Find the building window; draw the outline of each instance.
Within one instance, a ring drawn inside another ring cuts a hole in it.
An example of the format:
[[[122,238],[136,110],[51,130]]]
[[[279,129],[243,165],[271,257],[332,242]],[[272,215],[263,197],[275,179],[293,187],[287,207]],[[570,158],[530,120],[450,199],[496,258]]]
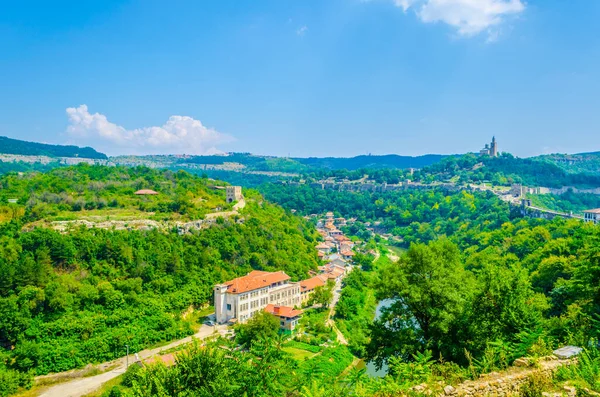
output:
[[[230,311],[231,309],[231,304],[227,304],[227,310]]]

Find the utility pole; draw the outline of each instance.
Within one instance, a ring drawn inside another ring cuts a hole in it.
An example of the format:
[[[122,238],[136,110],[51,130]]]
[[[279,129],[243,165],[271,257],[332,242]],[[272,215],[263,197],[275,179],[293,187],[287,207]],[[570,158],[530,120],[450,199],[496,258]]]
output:
[[[127,350],[126,363],[126,369],[128,369],[128,363],[129,349],[129,345],[125,345]]]

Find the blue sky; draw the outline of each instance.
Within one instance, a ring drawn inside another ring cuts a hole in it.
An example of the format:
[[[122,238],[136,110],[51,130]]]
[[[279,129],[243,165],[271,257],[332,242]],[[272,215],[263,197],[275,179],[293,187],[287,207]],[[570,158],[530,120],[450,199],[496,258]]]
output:
[[[555,152],[600,151],[600,0],[353,0],[79,1],[28,1],[2,2],[0,18],[0,135],[43,142],[90,145],[109,154],[138,153],[209,153],[221,150],[296,156],[350,156],[368,153],[389,154],[460,153],[477,150],[495,134],[501,150],[524,156]]]

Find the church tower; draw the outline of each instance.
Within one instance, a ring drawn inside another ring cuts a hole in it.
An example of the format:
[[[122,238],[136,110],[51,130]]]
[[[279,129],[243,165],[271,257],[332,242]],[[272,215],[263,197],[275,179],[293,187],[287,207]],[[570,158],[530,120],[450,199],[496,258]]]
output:
[[[490,151],[490,155],[493,157],[497,157],[498,155],[497,143],[495,137],[496,136],[494,136],[491,143]]]

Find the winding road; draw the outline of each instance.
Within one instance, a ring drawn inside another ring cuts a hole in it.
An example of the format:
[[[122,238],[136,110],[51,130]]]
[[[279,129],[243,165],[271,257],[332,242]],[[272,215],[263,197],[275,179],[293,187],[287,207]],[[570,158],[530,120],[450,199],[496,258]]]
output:
[[[98,375],[76,379],[51,386],[42,392],[38,397],[80,397],[98,390],[103,384],[121,375],[126,371],[127,360],[126,356],[114,361],[102,364],[102,366],[111,366],[118,365],[114,369]],[[213,326],[202,325],[199,331],[192,336],[181,339],[164,346],[158,348],[145,350],[138,352],[139,359],[144,360],[156,355],[163,351],[177,347],[191,342],[195,339],[201,340],[210,337],[216,332],[221,332],[225,330],[227,326]],[[134,355],[131,353],[129,362],[134,363]],[[60,377],[61,374],[54,374],[53,377]],[[49,379],[48,375],[40,378]]]

